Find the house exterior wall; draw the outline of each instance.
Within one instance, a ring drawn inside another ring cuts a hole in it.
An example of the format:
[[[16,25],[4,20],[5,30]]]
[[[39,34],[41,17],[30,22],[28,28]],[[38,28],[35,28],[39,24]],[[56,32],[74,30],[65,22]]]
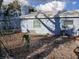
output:
[[[31,32],[38,34],[44,34],[42,35],[48,34],[46,33],[53,34],[49,31],[40,23],[40,26],[36,27],[34,27],[34,20],[23,20],[21,23],[21,28],[22,32],[27,32],[27,29]],[[38,19],[38,21],[39,21],[39,20]]]
[[[74,36],[78,36],[79,34],[79,18],[75,18],[77,19],[74,19]]]

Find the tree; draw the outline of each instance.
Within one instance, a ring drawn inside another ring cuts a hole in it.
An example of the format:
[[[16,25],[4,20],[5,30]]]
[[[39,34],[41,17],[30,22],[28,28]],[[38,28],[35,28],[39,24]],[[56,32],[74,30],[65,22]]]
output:
[[[34,8],[35,7],[30,6],[29,7],[29,13],[34,12],[38,11]]]
[[[19,5],[17,0],[15,0],[12,4],[14,8],[18,10],[19,12],[20,10],[20,5]]]

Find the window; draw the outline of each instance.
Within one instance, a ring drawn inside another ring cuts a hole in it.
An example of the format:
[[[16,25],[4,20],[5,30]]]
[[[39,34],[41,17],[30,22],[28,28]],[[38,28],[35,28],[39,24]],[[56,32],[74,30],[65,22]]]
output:
[[[35,19],[33,22],[33,26],[34,28],[38,28],[42,26],[41,25],[40,21]]]
[[[64,23],[62,27],[66,29],[70,29],[73,28],[73,20],[64,20]]]
[[[64,20],[64,24],[67,25],[72,25],[73,24],[73,20]]]

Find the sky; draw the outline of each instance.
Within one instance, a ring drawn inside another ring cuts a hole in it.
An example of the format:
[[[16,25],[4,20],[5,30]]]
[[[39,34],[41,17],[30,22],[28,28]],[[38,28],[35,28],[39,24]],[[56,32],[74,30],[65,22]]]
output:
[[[49,9],[51,9],[50,5],[53,4],[53,5],[51,6],[56,5],[51,2],[54,0],[28,0],[30,4],[34,7],[38,8],[39,6],[42,10],[45,6],[46,7]],[[65,10],[71,10],[76,9],[74,10],[79,9],[79,0],[63,0],[66,2],[64,4],[60,3],[59,4],[60,9],[63,9],[63,6]],[[7,4],[15,0],[4,0],[4,4]],[[24,2],[27,0],[18,0],[21,2],[19,3],[25,4],[23,3],[27,4],[27,2]],[[46,9],[46,8],[45,7],[45,9]]]
[[[3,0],[3,4],[10,4],[8,3],[15,1],[13,0]]]
[[[64,8],[65,10],[73,10],[74,9],[76,10],[76,9],[79,9],[79,0],[64,0],[65,2]],[[45,3],[43,3],[43,1],[45,1],[45,0],[42,0],[42,2],[39,0],[39,2],[36,1],[36,0],[33,0],[33,1],[32,0],[29,0],[31,4],[35,7],[35,6],[38,6],[38,5],[43,4],[44,5]],[[52,0],[50,0],[50,1],[48,0],[49,2],[52,2]],[[47,0],[46,0],[47,1]]]
[[[64,7],[65,3],[63,2],[57,1],[59,2],[53,1],[51,2],[50,2],[43,4],[37,5],[36,8],[37,10],[48,11],[54,11],[55,10],[56,11],[64,9]]]
[[[3,4],[8,4],[14,1],[16,0],[13,0],[3,0]],[[19,1],[20,4],[28,4],[26,0],[18,0],[16,1]]]
[[[67,2],[65,8],[65,9],[70,10],[74,10],[75,8],[75,10],[78,9],[79,9],[79,0],[75,0],[73,1]]]

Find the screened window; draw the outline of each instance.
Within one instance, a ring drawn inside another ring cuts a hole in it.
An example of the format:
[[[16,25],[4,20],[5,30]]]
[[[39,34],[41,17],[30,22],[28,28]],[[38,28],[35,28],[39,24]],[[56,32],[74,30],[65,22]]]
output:
[[[64,20],[64,24],[67,25],[72,25],[73,24],[73,20]]]
[[[38,28],[42,26],[41,25],[40,21],[35,19],[33,22],[33,26],[34,28]]]

